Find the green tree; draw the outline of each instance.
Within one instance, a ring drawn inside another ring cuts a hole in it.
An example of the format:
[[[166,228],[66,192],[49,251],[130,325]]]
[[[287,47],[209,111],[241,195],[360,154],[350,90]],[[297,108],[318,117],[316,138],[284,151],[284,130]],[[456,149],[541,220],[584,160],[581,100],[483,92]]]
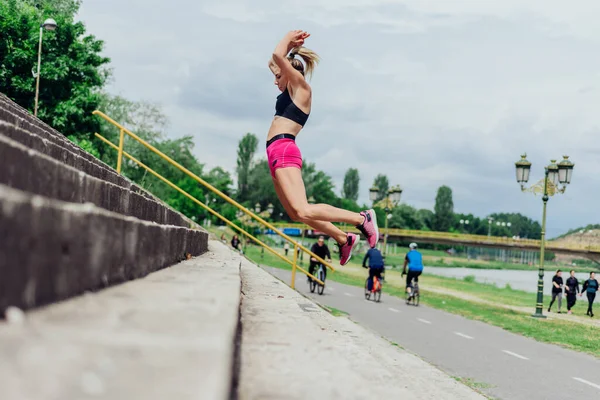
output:
[[[434,230],[445,232],[449,231],[453,224],[453,209],[452,190],[447,186],[441,186],[438,190],[435,203],[433,224]]]
[[[169,188],[170,191],[169,196],[165,199],[167,204],[168,204],[178,211],[199,223],[206,217],[207,213],[202,207],[179,192]],[[206,204],[204,191],[195,180],[187,176],[182,176],[180,180],[173,182],[179,187],[200,201]]]
[[[378,174],[375,178],[373,184],[374,186],[378,188],[379,192],[378,196],[375,202],[379,202],[380,201],[386,197],[389,189],[389,181],[387,176],[383,174]]]
[[[86,139],[90,141],[99,124],[98,119],[91,114],[98,106],[101,99],[100,90],[104,85],[109,75],[107,67],[109,59],[102,56],[103,42],[86,33],[84,25],[74,19],[80,5],[80,1],[72,0],[60,0],[56,1],[44,0],[4,0],[0,4],[0,91],[33,113],[34,105],[36,81],[32,73],[36,68],[40,25],[45,18],[52,17],[57,21],[58,27],[54,32],[48,31],[44,32],[38,113],[38,117],[66,135],[78,140]]]
[[[247,200],[249,196],[249,178],[252,167],[252,162],[258,146],[258,140],[257,136],[251,133],[247,133],[240,141],[238,145],[237,158],[237,165],[236,170],[238,181],[238,191],[237,195],[239,200],[243,202]]]
[[[422,209],[418,210],[418,212],[419,217],[424,225],[423,229],[432,230],[433,230],[433,226],[434,214],[431,210],[427,209]]]
[[[143,139],[153,144],[157,144],[165,139],[165,131],[168,124],[167,118],[159,106],[146,102],[134,102],[119,96],[113,96],[103,92],[98,109]],[[144,162],[148,161],[153,162],[159,159],[149,160],[151,152],[137,141],[125,134],[124,143],[125,150],[134,157]],[[114,144],[119,144],[119,129],[103,119],[96,117],[100,124],[99,133]],[[97,144],[101,159],[109,165],[115,168],[117,161],[117,152],[97,139],[93,139]],[[146,171],[133,162],[123,160],[123,174],[138,183]],[[154,169],[156,164],[146,164]]]
[[[359,188],[360,178],[358,169],[354,168],[347,169],[344,179],[342,197],[351,201],[356,202],[359,196]]]
[[[316,164],[304,161],[302,171],[302,175],[305,186],[307,198],[314,197],[316,203],[323,203],[337,206],[340,204],[340,200],[336,195],[334,190],[335,186],[331,177],[324,172],[316,169]]]
[[[413,207],[407,204],[402,203],[395,207],[392,212],[392,216],[389,222],[390,228],[396,228],[414,230],[420,230],[424,228],[425,224],[421,218],[421,216],[417,210]]]
[[[231,187],[233,183],[230,173],[226,171],[220,167],[215,167],[210,170],[207,176],[205,177],[206,181],[228,196],[231,196]]]
[[[267,159],[261,159],[252,166],[249,176],[248,184],[252,189],[248,194],[248,203],[252,205],[259,203],[262,209],[266,209],[269,203],[274,205],[273,219],[279,219],[279,214],[287,215],[277,196],[272,180]]]

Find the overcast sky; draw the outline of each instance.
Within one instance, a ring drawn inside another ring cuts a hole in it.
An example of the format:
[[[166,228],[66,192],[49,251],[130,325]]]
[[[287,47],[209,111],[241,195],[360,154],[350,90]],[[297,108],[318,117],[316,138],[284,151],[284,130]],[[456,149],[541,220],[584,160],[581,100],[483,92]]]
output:
[[[368,201],[368,189],[377,173],[386,173],[392,183],[404,187],[403,201],[419,208],[432,208],[438,186],[445,184],[453,188],[455,212],[472,212],[482,218],[492,212],[519,212],[541,221],[542,198],[521,192],[515,180],[514,163],[524,151],[533,164],[532,181],[539,180],[548,161],[568,153],[576,164],[571,187],[549,201],[548,232],[551,237],[581,225],[600,222],[600,145],[598,138],[600,119],[600,2],[593,0],[437,0],[402,1],[382,0],[246,0],[192,1],[174,0],[85,0],[80,15],[89,32],[106,41],[105,54],[111,58],[114,78],[108,90],[134,100],[158,102],[170,119],[169,133],[174,136],[194,135],[198,159],[209,167],[219,165],[234,173],[237,142],[248,131],[260,137],[259,156],[265,156],[263,143],[274,113],[275,98],[279,94],[267,65],[272,49],[288,30],[303,29],[312,34],[306,44],[323,58],[312,79],[313,101],[311,116],[298,140],[303,156],[333,177],[339,193],[346,169],[356,166],[361,174],[361,201]]]

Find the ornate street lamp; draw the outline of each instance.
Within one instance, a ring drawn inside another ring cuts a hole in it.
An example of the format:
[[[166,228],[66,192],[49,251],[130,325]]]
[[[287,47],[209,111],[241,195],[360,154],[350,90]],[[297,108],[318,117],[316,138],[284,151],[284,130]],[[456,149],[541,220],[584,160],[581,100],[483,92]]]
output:
[[[384,206],[384,210],[386,214],[384,231],[385,229],[384,240],[384,248],[383,255],[385,256],[387,253],[388,224],[388,220],[392,217],[391,211],[400,203],[401,195],[403,191],[400,186],[394,186],[388,190],[386,197],[382,200]],[[369,189],[370,197],[371,202],[376,202],[380,195],[380,189],[376,186],[374,186]]]
[[[547,205],[550,196],[560,193],[564,193],[568,184],[570,184],[574,165],[568,158],[568,156],[563,156],[563,160],[558,164],[553,159],[549,165],[545,167],[545,173],[544,178],[529,188],[524,187],[528,181],[531,167],[531,163],[526,159],[526,155],[522,155],[520,160],[515,163],[517,181],[521,186],[522,191],[529,191],[535,194],[542,194],[543,208],[542,226],[540,246],[540,258],[536,310],[532,317],[545,318],[543,314],[543,292],[544,260]],[[557,187],[561,184],[562,188]]]

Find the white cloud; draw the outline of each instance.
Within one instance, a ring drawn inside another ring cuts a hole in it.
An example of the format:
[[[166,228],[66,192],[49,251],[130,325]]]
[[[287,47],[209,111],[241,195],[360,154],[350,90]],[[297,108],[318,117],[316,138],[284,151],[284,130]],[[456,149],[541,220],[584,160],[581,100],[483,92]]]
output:
[[[248,130],[263,138],[269,126],[277,93],[265,63],[285,30],[303,28],[314,34],[306,44],[323,56],[312,82],[314,96],[312,115],[298,140],[305,158],[332,175],[339,188],[346,168],[357,167],[361,173],[361,199],[367,201],[367,190],[377,172],[388,173],[391,183],[404,186],[404,200],[418,207],[432,207],[438,185],[447,184],[454,189],[455,210],[483,215],[496,211],[522,212],[538,220],[541,213],[541,199],[523,195],[514,181],[514,161],[526,150],[534,164],[533,176],[540,177],[545,163],[567,152],[576,164],[573,184],[564,195],[550,200],[549,231],[552,236],[577,225],[598,222],[595,199],[600,193],[597,134],[600,130],[600,55],[596,47],[600,40],[599,3],[589,0],[562,1],[472,0],[437,1],[341,0],[318,1],[230,0],[207,2],[146,0],[126,1],[84,2],[81,17],[91,33],[106,41],[106,54],[111,57],[115,75],[110,90],[130,98],[160,102],[171,119],[172,135],[194,135],[197,155],[209,167],[221,165],[233,172],[237,141]]]

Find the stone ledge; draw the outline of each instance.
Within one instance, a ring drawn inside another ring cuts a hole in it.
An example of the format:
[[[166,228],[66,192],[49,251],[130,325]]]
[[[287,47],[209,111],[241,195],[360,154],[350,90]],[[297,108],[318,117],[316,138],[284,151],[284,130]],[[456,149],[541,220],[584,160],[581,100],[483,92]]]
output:
[[[0,170],[0,184],[4,184],[14,188],[61,201],[80,203],[88,202],[107,210],[149,221],[165,224],[188,227],[189,223],[182,215],[166,206],[161,202],[143,196],[130,189],[131,185],[125,187],[94,177],[25,146],[5,137],[0,134],[0,158],[3,166]]]
[[[201,256],[148,275],[144,278],[107,289],[94,294],[87,294],[27,313],[22,324],[11,324],[0,321],[0,398],[4,400],[38,400],[95,399],[128,400],[132,399],[229,400],[235,336],[239,321],[240,281],[240,257],[216,241],[210,241],[210,251]]]
[[[161,225],[107,211],[90,204],[66,203],[22,192],[0,184],[0,313],[10,306],[29,308],[59,301],[86,291],[99,289],[121,282],[142,277],[149,273],[177,263],[184,258],[186,253],[196,256],[206,252],[208,243],[208,232],[169,225]]]

